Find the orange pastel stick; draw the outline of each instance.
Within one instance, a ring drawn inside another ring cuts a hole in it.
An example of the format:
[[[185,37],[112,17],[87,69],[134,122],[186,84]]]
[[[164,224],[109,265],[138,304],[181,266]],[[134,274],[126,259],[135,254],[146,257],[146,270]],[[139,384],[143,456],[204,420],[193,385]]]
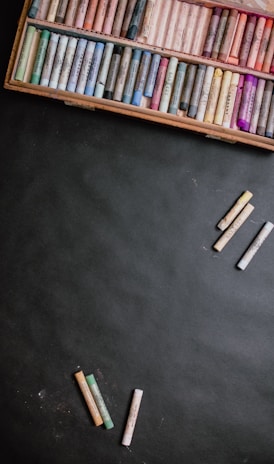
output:
[[[237,67],[239,63],[239,59],[234,57],[230,56],[227,61],[227,63],[235,65],[237,65]]]
[[[259,49],[255,65],[255,70],[261,71],[263,64],[266,52],[270,38],[271,32],[273,25],[273,19],[269,17],[266,21]]]
[[[248,57],[246,66],[250,68],[254,68],[258,54],[259,49],[263,34],[265,25],[266,23],[266,18],[262,17],[258,18],[255,30]]]
[[[100,0],[96,12],[93,25],[93,30],[97,32],[102,32],[103,25],[106,14],[107,9],[109,0]]]
[[[79,371],[74,373],[74,376],[76,380],[84,398],[87,406],[96,426],[99,426],[103,424],[103,420],[97,406],[93,396],[90,390],[84,374],[82,370]]]
[[[246,66],[247,61],[252,41],[257,21],[257,17],[255,15],[251,15],[249,16],[248,16],[245,30],[240,49],[239,56],[239,62],[240,66]]]
[[[238,22],[237,26],[232,45],[230,52],[230,56],[234,58],[238,58],[241,44],[247,20],[247,14],[241,12]]]
[[[84,21],[83,28],[90,31],[91,29],[92,31],[92,27],[94,20],[98,3],[99,0],[90,0],[86,13],[85,19]]]

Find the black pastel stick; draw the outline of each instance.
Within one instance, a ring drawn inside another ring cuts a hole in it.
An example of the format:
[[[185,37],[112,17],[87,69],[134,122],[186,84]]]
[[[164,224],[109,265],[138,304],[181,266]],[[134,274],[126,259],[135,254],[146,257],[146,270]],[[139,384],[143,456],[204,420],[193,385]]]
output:
[[[180,109],[184,111],[187,111],[188,109],[191,97],[192,90],[194,85],[195,77],[198,66],[199,65],[193,64],[189,64],[187,68],[184,84],[181,97],[180,105]]]
[[[127,39],[134,40],[136,37],[141,20],[147,0],[137,0],[133,13],[131,18],[126,36]]]
[[[113,54],[111,60],[106,83],[105,88],[104,94],[104,98],[109,99],[113,99],[113,94],[117,77],[119,70],[122,52],[122,47],[118,45],[114,46]]]

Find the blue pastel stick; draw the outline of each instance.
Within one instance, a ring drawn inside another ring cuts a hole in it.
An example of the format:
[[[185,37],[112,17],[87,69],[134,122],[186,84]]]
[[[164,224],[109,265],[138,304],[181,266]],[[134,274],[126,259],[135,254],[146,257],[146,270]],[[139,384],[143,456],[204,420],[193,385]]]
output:
[[[73,92],[75,91],[83,60],[88,40],[84,38],[79,38],[74,58],[67,85],[67,90]]]
[[[150,63],[151,57],[151,53],[148,51],[143,51],[143,52],[138,72],[134,91],[131,104],[138,106],[140,106],[146,81]]]
[[[95,88],[97,76],[102,58],[104,48],[105,44],[101,42],[97,42],[95,48],[88,76],[87,81],[85,88],[84,94],[89,96],[93,96]]]
[[[161,54],[154,54],[152,57],[150,68],[148,73],[147,80],[144,91],[144,96],[148,97],[152,97],[156,80],[158,70],[161,58]]]
[[[134,90],[134,87],[139,67],[142,53],[142,51],[138,49],[135,49],[132,57],[126,81],[122,99],[122,102],[130,104]]]

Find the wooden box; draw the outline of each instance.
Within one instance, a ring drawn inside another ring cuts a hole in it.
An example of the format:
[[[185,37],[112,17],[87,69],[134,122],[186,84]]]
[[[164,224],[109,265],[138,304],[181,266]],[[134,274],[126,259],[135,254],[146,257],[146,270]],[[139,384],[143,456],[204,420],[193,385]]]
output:
[[[159,0],[135,1],[135,12],[130,16],[125,30],[126,13],[131,1],[81,0],[68,0],[67,11],[58,14],[58,6],[61,10],[61,0],[34,1],[26,0],[20,17],[4,83],[6,89],[57,99],[69,104],[89,109],[104,110],[200,133],[208,137],[234,143],[238,142],[274,151],[273,127],[274,123],[274,66],[273,59],[274,37],[274,0],[236,0],[224,1],[198,0]],[[56,54],[62,39],[67,44],[62,56],[62,64]],[[102,44],[101,61],[96,63],[94,50],[98,48]],[[88,24],[87,16],[92,4],[97,6]],[[123,23],[118,24],[118,7],[121,12],[124,3]],[[85,61],[85,55],[88,45],[93,48],[91,54]],[[77,50],[80,40],[85,50],[77,55]],[[206,86],[206,71],[211,75]],[[247,24],[251,24],[251,32],[247,33]],[[136,53],[138,65],[132,60]],[[72,51],[67,53],[71,41]],[[154,71],[151,69],[154,57]],[[126,49],[130,57],[126,59]],[[240,30],[240,21],[244,24]],[[194,74],[189,81],[192,70]],[[97,73],[94,78],[94,67]]]

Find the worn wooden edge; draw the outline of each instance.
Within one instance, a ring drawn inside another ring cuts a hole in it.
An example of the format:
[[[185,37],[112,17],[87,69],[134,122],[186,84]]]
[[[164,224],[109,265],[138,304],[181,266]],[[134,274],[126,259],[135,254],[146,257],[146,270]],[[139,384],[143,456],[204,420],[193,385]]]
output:
[[[188,130],[203,134],[207,137],[231,143],[241,143],[254,146],[274,152],[274,141],[265,137],[238,130],[224,128],[224,127],[198,121],[188,117],[180,116],[149,109],[144,107],[139,107],[111,100],[101,99],[94,97],[85,96],[79,97],[79,94],[72,92],[64,91],[57,89],[51,89],[26,83],[22,85],[8,83],[6,86],[7,89],[62,101],[68,105],[74,106],[85,109],[107,111],[114,113],[146,120],[156,123]]]

